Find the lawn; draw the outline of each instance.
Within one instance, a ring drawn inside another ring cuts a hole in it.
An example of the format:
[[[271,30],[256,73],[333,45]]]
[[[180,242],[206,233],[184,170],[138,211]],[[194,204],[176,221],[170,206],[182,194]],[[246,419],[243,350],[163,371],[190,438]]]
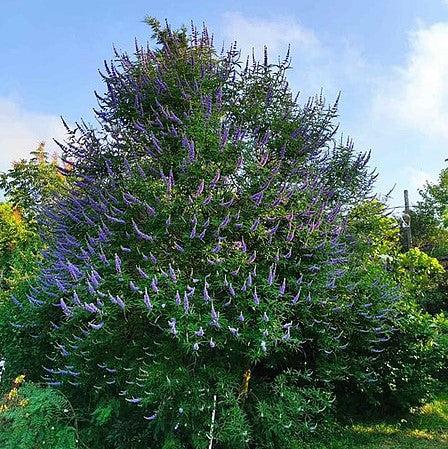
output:
[[[312,445],[313,449],[448,449],[448,393],[442,395],[432,402],[424,406],[419,410],[405,419],[391,420],[381,422],[355,423],[341,430],[341,435],[323,443]]]

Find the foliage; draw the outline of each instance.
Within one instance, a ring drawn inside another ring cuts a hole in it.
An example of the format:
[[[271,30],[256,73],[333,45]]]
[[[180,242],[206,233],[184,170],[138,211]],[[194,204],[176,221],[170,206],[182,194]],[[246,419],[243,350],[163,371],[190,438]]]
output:
[[[0,402],[0,446],[5,449],[34,449],[38,447],[44,447],[50,449],[68,449],[78,447],[77,442],[75,424],[72,411],[68,402],[60,393],[47,388],[43,388],[27,383],[23,384],[24,376],[20,376],[15,379],[13,387]]]
[[[30,153],[31,156],[29,160],[22,160],[15,162],[13,166],[9,171],[0,174],[0,189],[4,190],[5,196],[12,206],[22,214],[27,221],[32,222],[36,217],[43,204],[50,202],[62,191],[67,180],[57,166],[57,155],[50,161],[47,153],[45,150],[45,144],[41,143],[38,148]],[[70,169],[70,165],[66,165],[66,170]]]
[[[417,204],[411,215],[413,238],[416,245],[427,252],[432,256],[437,257],[447,257],[448,251],[448,169],[443,169],[439,176],[438,182],[432,183],[427,183],[425,187],[420,192],[422,198]]]
[[[28,234],[26,226],[18,209],[13,208],[12,205],[5,203],[0,203],[0,285],[3,291],[5,287],[5,281],[10,274],[13,256],[18,247],[22,246]]]
[[[447,303],[446,296],[443,286],[446,276],[445,270],[436,258],[431,257],[417,248],[413,248],[407,252],[402,254],[397,257],[397,276],[406,291],[412,299],[419,302],[423,308],[431,312],[437,312],[446,308]]]
[[[374,199],[357,203],[350,212],[348,220],[348,232],[356,246],[355,255],[361,260],[365,259],[372,260],[381,260],[386,261],[397,254],[399,247],[399,227],[396,219],[386,214],[386,206],[378,200]]]

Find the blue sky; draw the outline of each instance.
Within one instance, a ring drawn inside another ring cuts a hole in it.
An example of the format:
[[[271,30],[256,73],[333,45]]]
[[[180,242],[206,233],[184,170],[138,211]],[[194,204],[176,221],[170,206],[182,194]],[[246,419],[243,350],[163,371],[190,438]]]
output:
[[[293,68],[288,75],[293,88],[302,92],[302,99],[323,89],[324,95],[331,101],[341,89],[340,124],[344,135],[352,137],[358,150],[372,149],[372,162],[380,172],[377,190],[384,193],[395,184],[394,204],[401,204],[401,190],[408,188],[414,201],[417,197],[416,191],[427,180],[435,179],[448,155],[448,0],[288,0],[202,1],[104,0],[67,2],[50,0],[0,0],[0,170],[6,169],[11,162],[25,155],[43,139],[52,149],[51,138],[64,136],[59,120],[62,114],[70,123],[82,117],[93,122],[94,90],[104,91],[98,73],[104,59],[112,58],[112,43],[120,50],[132,50],[134,38],[145,43],[150,33],[141,20],[148,14],[161,19],[167,18],[174,25],[206,22],[219,45],[237,40],[245,52],[267,45],[273,58],[284,53],[289,42],[292,46]]]

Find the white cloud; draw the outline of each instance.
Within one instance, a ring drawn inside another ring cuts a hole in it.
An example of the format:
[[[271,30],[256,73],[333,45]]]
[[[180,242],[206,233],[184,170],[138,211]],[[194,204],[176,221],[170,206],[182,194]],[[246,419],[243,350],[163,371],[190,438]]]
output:
[[[270,55],[274,56],[283,55],[286,51],[289,43],[296,51],[302,49],[315,54],[318,54],[320,50],[320,44],[314,33],[289,17],[277,17],[272,19],[252,18],[248,18],[237,12],[229,12],[224,14],[223,19],[223,34],[228,44],[236,40],[239,48],[242,49],[243,54],[251,54],[253,47],[257,56],[261,56],[264,45],[267,45]]]
[[[448,22],[433,24],[427,27],[421,27],[411,34],[410,43],[410,53],[406,64],[402,67],[395,68],[392,75],[379,90],[375,103],[375,113],[393,120],[393,122],[430,137],[448,139]]]
[[[0,171],[4,171],[8,169],[12,162],[28,156],[29,152],[37,148],[39,142],[44,141],[47,143],[47,148],[50,152],[57,149],[52,140],[53,138],[62,139],[64,135],[64,130],[59,117],[50,115],[27,111],[23,106],[16,102],[5,98],[0,98]]]
[[[428,182],[432,183],[436,181],[435,176],[430,173],[420,169],[416,169],[415,167],[409,166],[404,169],[404,173],[410,184],[409,188],[414,191],[418,191],[424,187]]]

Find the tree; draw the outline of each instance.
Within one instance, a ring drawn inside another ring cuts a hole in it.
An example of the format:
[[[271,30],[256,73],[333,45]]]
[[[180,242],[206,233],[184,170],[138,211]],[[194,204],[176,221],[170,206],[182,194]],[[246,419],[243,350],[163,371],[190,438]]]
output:
[[[15,209],[20,214],[29,222],[35,220],[41,207],[46,204],[54,200],[57,195],[61,193],[64,188],[66,182],[66,178],[58,168],[56,154],[51,161],[45,149],[45,145],[42,141],[37,149],[31,152],[29,161],[24,159],[14,163],[12,168],[6,172],[0,174],[0,189],[4,190],[5,196],[7,200]],[[64,168],[69,171],[69,165]]]

